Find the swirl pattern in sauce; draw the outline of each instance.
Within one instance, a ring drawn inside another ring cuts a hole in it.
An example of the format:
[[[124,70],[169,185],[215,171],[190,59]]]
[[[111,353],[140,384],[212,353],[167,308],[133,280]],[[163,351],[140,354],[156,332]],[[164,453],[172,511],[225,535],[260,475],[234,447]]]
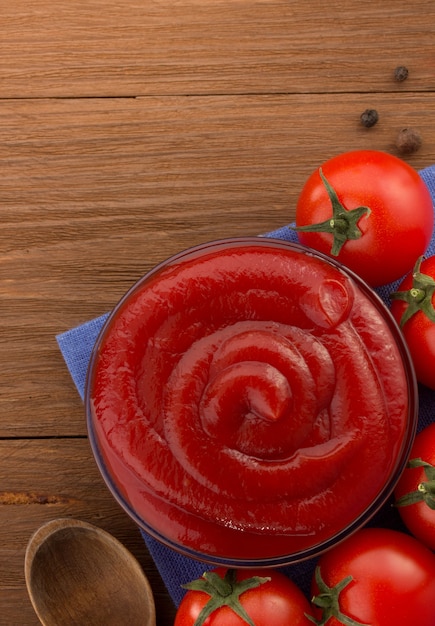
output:
[[[409,403],[406,371],[389,322],[363,288],[337,267],[294,246],[261,240],[206,246],[202,253],[187,254],[151,273],[130,292],[111,317],[101,338],[90,384],[90,408],[93,436],[111,482],[136,517],[173,545],[211,557],[235,559],[266,559],[304,550],[326,541],[361,515],[380,494],[399,461],[408,424]]]

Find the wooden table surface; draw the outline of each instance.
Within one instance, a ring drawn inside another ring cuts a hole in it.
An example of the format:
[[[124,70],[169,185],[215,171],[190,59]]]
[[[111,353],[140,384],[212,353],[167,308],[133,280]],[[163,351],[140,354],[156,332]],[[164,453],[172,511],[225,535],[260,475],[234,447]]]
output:
[[[88,443],[82,404],[55,341],[55,335],[110,310],[127,288],[156,263],[189,246],[222,237],[263,233],[292,221],[297,196],[307,176],[326,159],[342,151],[360,148],[380,149],[396,154],[395,138],[404,127],[418,128],[424,141],[419,151],[403,158],[418,169],[435,163],[435,3],[431,0],[301,2],[294,0],[58,0],[0,0],[0,589],[0,625],[30,626],[39,623],[27,595],[23,570],[25,547],[30,536],[44,521],[63,516],[77,517],[110,531],[136,555],[150,579],[156,599],[159,626],[173,624],[174,607],[134,525],[113,500],[99,476]],[[379,123],[369,130],[361,125],[359,116],[367,107],[379,110]],[[409,68],[408,80],[394,81],[394,69],[401,64]]]

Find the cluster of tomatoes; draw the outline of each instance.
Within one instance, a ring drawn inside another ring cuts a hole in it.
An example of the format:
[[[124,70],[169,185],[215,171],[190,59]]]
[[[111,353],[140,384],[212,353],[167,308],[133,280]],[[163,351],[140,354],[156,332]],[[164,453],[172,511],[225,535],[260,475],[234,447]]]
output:
[[[311,585],[312,597],[311,604],[297,585],[278,570],[230,570],[218,569],[204,574],[202,578],[184,586],[188,589],[176,615],[175,626],[306,626],[313,624],[322,626],[435,626],[435,499],[435,422],[418,434],[411,453],[409,466],[402,475],[395,492],[396,503],[404,521],[413,535],[385,528],[365,528],[322,555],[317,564]]]
[[[216,570],[204,574],[202,578],[188,585],[189,590],[183,599],[176,616],[175,626],[286,626],[424,626],[433,626],[435,622],[435,555],[418,540],[407,534],[390,529],[364,528],[320,557],[312,581],[312,599],[310,603],[298,586],[279,570]]]
[[[177,612],[175,626],[306,626],[313,624],[321,626],[435,626],[435,422],[417,434],[410,456],[409,462],[395,490],[395,505],[410,533],[384,528],[364,528],[322,555],[318,560],[311,585],[311,603],[291,579],[277,570],[215,570],[185,586],[188,590]],[[401,327],[409,348],[419,382],[435,391],[435,256],[422,260],[434,233],[434,211],[430,193],[418,173],[402,160],[386,153],[374,151],[355,151],[340,155],[328,161],[307,180],[297,204],[295,229],[302,243],[336,259],[358,275],[372,287],[397,283],[391,294],[391,312]]]

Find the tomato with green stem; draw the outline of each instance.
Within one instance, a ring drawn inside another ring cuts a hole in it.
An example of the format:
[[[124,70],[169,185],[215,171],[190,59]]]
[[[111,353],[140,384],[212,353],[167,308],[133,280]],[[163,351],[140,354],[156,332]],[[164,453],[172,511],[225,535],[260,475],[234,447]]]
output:
[[[435,390],[435,255],[424,260],[421,256],[417,261],[413,270],[401,283],[397,290],[391,294],[391,311],[396,320],[400,325],[410,352],[413,362],[417,378],[419,382]]]
[[[277,570],[251,569],[231,569],[219,568],[212,571],[204,573],[202,577],[183,586],[188,590],[181,603],[177,612],[174,626],[247,626],[311,626],[307,616],[312,614],[309,602],[300,589],[286,576]]]
[[[416,437],[412,448],[408,465],[401,477],[395,490],[396,505],[405,525],[412,534],[430,548],[435,551],[435,422],[421,431]]]
[[[318,626],[435,626],[435,556],[427,547],[409,535],[395,530],[379,528],[364,528],[322,555],[318,562],[312,584],[313,602],[315,609],[315,616],[309,620]]]
[[[372,150],[358,150],[341,154],[327,161],[308,178],[299,196],[296,209],[296,224],[294,228],[301,243],[335,258],[357,274],[373,287],[387,284],[402,277],[411,270],[417,258],[425,252],[430,242],[434,224],[434,213],[429,190],[416,170],[399,158],[384,152]]]

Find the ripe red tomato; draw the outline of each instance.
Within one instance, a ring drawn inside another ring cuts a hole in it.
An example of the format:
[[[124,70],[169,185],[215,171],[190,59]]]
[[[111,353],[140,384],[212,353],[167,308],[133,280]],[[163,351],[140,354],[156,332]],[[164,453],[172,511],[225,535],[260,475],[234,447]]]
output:
[[[431,197],[427,187],[415,169],[397,157],[380,151],[360,150],[341,154],[327,161],[309,177],[298,199],[296,211],[296,229],[301,243],[333,257],[352,270],[373,287],[389,283],[402,277],[411,270],[417,258],[424,254],[430,241],[434,224],[434,215]],[[332,198],[328,191],[328,183],[332,189]],[[312,230],[315,224],[314,232],[302,230],[308,227]]]
[[[412,358],[417,378],[421,383],[435,390],[435,255],[420,263],[419,259],[412,273],[406,276],[395,293],[391,294],[392,301],[391,311],[396,320],[400,324]]]
[[[297,586],[285,575],[275,570],[258,570],[254,569],[238,570],[220,568],[204,574],[202,578],[185,586],[189,590],[182,600],[173,626],[245,626],[249,624],[253,626],[312,626],[312,623],[305,614],[312,615],[309,602]],[[238,615],[236,611],[241,611]]]
[[[363,625],[380,626],[435,626],[435,555],[426,547],[414,538],[404,533],[388,529],[372,528],[364,528],[320,557],[312,587],[314,598],[313,602],[322,604],[324,608],[316,608],[317,624],[331,626],[359,626]],[[325,606],[331,597],[331,588],[333,589],[330,613]],[[334,591],[336,604],[334,605]]]
[[[410,466],[404,472],[395,489],[396,504],[400,514],[405,524],[411,533],[430,548],[435,551],[435,422],[421,431],[416,437],[410,455]]]

